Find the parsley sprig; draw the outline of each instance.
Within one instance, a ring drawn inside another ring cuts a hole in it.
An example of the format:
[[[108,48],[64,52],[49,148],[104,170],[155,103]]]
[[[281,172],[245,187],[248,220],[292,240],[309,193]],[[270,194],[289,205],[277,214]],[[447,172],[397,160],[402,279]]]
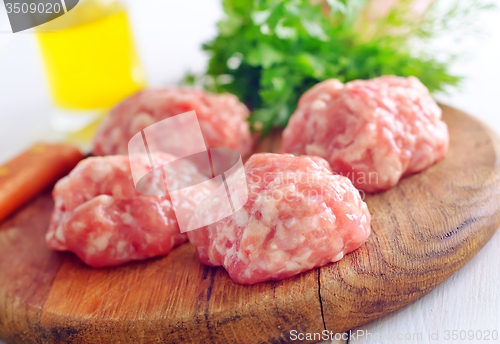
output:
[[[439,59],[428,53],[412,51],[411,42],[416,39],[430,39],[438,27],[450,30],[446,20],[451,20],[476,9],[491,8],[477,0],[469,0],[465,11],[461,11],[458,0],[448,12],[439,16],[436,11],[429,10],[418,20],[409,20],[409,0],[404,0],[387,15],[371,23],[365,17],[364,0],[315,0],[281,0],[222,0],[226,17],[218,23],[219,35],[202,47],[211,55],[206,75],[200,78],[190,74],[186,79],[186,83],[200,82],[210,91],[235,93],[252,111],[249,121],[254,129],[266,134],[273,128],[286,126],[289,118],[296,108],[298,98],[308,89],[322,80],[336,78],[343,82],[358,79],[366,79],[389,74],[418,77],[432,92],[443,91],[448,87],[458,85],[462,78],[450,73],[449,66],[455,55]]]

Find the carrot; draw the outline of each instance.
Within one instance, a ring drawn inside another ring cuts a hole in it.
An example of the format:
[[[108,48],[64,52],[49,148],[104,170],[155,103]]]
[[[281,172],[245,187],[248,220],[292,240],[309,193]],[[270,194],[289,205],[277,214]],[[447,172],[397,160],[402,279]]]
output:
[[[38,144],[0,167],[0,222],[17,209],[25,204],[38,194],[51,186],[62,177],[69,173],[83,157],[82,153],[76,148],[71,146],[59,144],[55,145],[43,144]]]

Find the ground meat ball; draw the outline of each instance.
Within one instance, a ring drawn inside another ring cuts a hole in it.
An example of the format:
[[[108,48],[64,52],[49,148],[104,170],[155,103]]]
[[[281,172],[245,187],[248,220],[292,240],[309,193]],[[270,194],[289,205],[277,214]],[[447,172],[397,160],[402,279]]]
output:
[[[145,90],[134,95],[119,104],[111,111],[98,130],[94,140],[93,154],[101,155],[128,154],[128,143],[132,136],[149,126],[164,119],[193,110],[196,112],[205,141],[208,148],[230,148],[238,150],[243,157],[251,152],[253,142],[246,119],[249,114],[249,110],[234,95],[226,94],[217,95],[194,89],[173,88],[153,89]],[[190,144],[188,139],[185,144]]]
[[[169,196],[149,196],[138,193],[134,186],[128,156],[109,156],[84,159],[69,175],[61,179],[55,186],[53,193],[55,205],[46,241],[51,249],[72,251],[86,263],[94,267],[112,266],[135,260],[168,254],[172,248],[186,241],[188,236],[180,233],[174,211]],[[147,177],[148,193],[162,194],[165,190],[161,170],[156,170]],[[147,155],[130,157],[135,166],[143,166],[144,170],[151,171]],[[174,159],[172,155],[155,155],[154,163],[161,165]]]
[[[315,86],[304,94],[299,101],[298,108],[291,118],[287,127],[283,132],[281,152],[299,155],[303,154],[321,156],[329,162],[333,171],[348,177],[358,189],[370,192],[386,190],[396,185],[401,177],[424,170],[444,157],[448,147],[449,138],[446,124],[441,119],[441,110],[432,98],[424,85],[415,77],[406,78],[390,76],[382,77],[366,81],[358,80],[343,84],[337,80],[327,80]]]
[[[189,241],[196,247],[199,258],[205,264],[212,266],[223,265],[234,281],[243,284],[252,284],[268,280],[280,280],[323,265],[340,260],[344,255],[358,248],[368,238],[370,231],[370,214],[358,191],[347,178],[332,174],[325,159],[315,157],[268,154],[254,154],[245,165],[246,180],[248,185],[248,200],[244,207],[231,216],[213,224],[188,232]],[[192,221],[208,217],[219,209],[218,204],[212,203],[199,208]],[[237,193],[237,189],[247,187],[246,183],[242,182],[230,191],[232,196]]]

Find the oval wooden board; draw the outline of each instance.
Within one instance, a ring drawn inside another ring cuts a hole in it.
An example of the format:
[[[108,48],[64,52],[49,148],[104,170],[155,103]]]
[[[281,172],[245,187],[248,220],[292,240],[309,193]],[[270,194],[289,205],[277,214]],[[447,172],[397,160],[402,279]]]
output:
[[[444,160],[422,173],[403,179],[395,189],[366,197],[372,216],[372,234],[365,245],[339,262],[282,281],[243,286],[233,283],[223,268],[210,268],[200,264],[191,245],[186,244],[176,248],[169,256],[107,269],[94,269],[86,266],[71,254],[52,252],[45,247],[44,238],[53,204],[49,194],[43,195],[9,219],[0,228],[0,337],[10,343],[182,343],[290,343],[290,331],[309,332],[333,331],[342,332],[373,320],[397,309],[427,293],[454,273],[473,257],[490,238],[500,224],[500,143],[493,132],[473,118],[455,109],[443,106],[451,137],[450,151]],[[261,145],[260,150],[274,150],[278,141],[268,140]]]

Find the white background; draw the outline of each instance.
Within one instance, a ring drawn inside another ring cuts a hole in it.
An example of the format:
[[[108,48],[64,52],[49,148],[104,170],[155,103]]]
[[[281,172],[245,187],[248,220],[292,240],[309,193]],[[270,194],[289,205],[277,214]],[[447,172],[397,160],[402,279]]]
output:
[[[500,281],[500,232],[476,257],[459,272],[428,295],[397,312],[364,327],[372,333],[423,333],[424,340],[418,343],[453,343],[443,340],[444,330],[500,330],[500,299],[498,289]],[[215,23],[222,15],[220,0],[142,0],[129,2],[130,14],[140,55],[147,72],[149,84],[154,85],[175,84],[187,70],[202,72],[207,59],[199,47],[216,33]],[[52,107],[38,48],[32,33],[6,34],[6,16],[4,7],[0,4],[0,163],[20,152],[35,141],[51,139],[49,120]],[[483,14],[480,20],[484,34],[478,38],[469,37],[459,48],[444,39],[440,41],[440,48],[464,51],[464,58],[453,67],[453,72],[468,77],[460,90],[455,90],[447,96],[438,96],[439,100],[464,110],[476,116],[500,133],[500,66],[500,11]],[[440,341],[428,340],[428,331],[440,331]],[[377,343],[417,343],[413,341],[384,340]],[[372,340],[359,342],[376,343]]]

